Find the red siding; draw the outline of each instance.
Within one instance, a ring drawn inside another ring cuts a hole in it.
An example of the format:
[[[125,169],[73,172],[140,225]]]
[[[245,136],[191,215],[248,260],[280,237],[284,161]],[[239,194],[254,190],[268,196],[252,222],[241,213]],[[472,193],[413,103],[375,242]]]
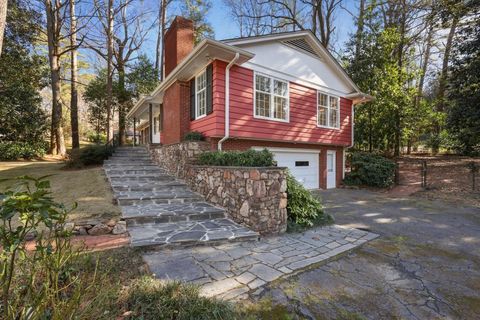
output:
[[[290,122],[283,122],[253,118],[253,70],[235,66],[230,71],[230,136],[235,138],[321,144],[327,145],[346,146],[351,145],[351,100],[340,98],[340,129],[332,129],[320,128],[316,126],[317,108],[317,90],[294,83],[289,82],[290,98]],[[203,132],[207,137],[224,137],[225,66],[226,62],[215,60],[213,72],[213,103],[214,109],[213,113],[201,119],[190,122],[190,130]]]

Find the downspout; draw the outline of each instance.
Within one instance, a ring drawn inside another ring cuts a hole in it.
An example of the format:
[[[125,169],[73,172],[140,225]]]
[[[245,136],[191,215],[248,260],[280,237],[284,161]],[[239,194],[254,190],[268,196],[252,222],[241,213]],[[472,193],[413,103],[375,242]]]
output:
[[[219,141],[218,142],[218,150],[221,151],[222,149],[222,143],[228,139],[229,137],[229,125],[230,127],[229,118],[229,111],[230,105],[229,101],[230,85],[229,86],[230,80],[230,69],[240,57],[240,54],[237,52],[234,57],[227,66],[226,68],[225,77],[225,136]]]
[[[355,106],[362,103],[367,99],[364,97],[362,97],[362,99],[356,103],[352,103],[351,120],[351,144],[345,148],[344,147],[343,154],[343,166],[342,175],[344,179],[345,177],[345,171],[346,159],[346,155],[345,153],[346,149],[352,148],[354,144],[354,124]]]

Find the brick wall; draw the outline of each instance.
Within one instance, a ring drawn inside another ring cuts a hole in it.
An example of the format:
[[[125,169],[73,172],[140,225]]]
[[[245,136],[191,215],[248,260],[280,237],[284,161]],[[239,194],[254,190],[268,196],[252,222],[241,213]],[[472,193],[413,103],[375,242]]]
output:
[[[163,102],[164,108],[163,117],[163,127],[161,139],[162,144],[170,144],[179,143],[183,137],[189,130],[189,103],[190,99],[189,94],[189,83],[187,82],[177,81],[165,90]]]
[[[193,50],[194,45],[193,22],[190,20],[177,16],[172,22],[169,28],[165,34],[165,77]]]

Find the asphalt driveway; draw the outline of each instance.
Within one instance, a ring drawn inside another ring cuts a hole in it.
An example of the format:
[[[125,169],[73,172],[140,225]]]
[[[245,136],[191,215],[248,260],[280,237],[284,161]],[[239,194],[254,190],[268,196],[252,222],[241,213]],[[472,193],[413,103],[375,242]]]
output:
[[[337,224],[369,230],[382,236],[347,255],[319,267],[270,285],[262,292],[258,300],[295,318],[332,319],[480,319],[480,207],[454,206],[441,202],[415,198],[392,198],[384,194],[361,190],[338,189],[318,192],[326,207],[326,211],[334,216]]]

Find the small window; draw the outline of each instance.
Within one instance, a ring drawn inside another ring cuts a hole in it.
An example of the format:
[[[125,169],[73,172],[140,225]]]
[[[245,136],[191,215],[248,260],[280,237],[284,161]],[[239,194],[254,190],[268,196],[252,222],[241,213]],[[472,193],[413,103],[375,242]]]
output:
[[[333,128],[338,128],[340,127],[339,123],[340,117],[339,98],[334,96],[328,95],[322,92],[318,92],[317,101],[317,125],[319,126]]]
[[[296,161],[295,164],[296,167],[308,167],[309,165],[309,161]]]
[[[207,82],[206,71],[203,72],[197,76],[195,81],[196,93],[196,118],[198,118],[206,115],[207,107],[207,98],[206,94]]]
[[[256,74],[255,77],[255,108],[254,112],[256,117],[262,118],[266,118],[274,120],[279,120],[288,121],[289,105],[288,86],[288,82],[272,78],[264,75]]]

